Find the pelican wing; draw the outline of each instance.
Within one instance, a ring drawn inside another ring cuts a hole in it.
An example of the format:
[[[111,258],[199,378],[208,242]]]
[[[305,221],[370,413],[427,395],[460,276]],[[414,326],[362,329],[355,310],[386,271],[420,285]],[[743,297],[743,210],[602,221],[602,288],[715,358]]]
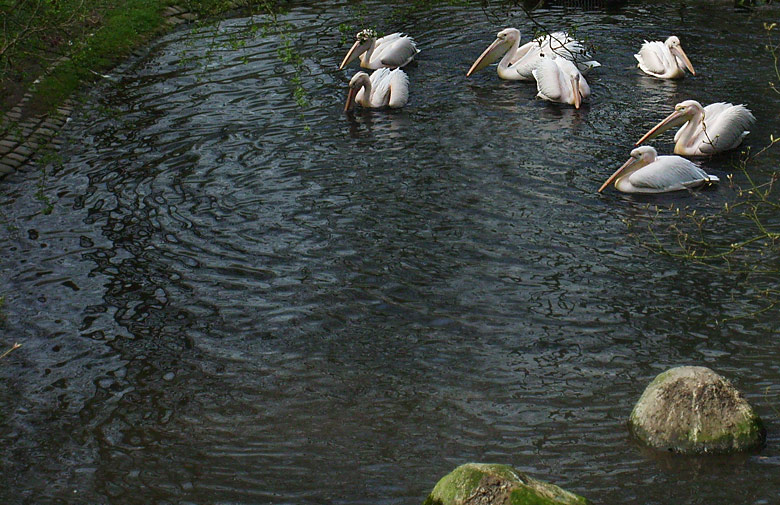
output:
[[[657,193],[681,190],[696,187],[709,182],[718,182],[719,178],[709,175],[687,159],[677,156],[658,156],[655,161],[631,174],[628,178],[628,182],[633,186],[635,192]]]
[[[657,41],[650,42],[646,41],[641,47],[639,53],[634,55],[638,62],[641,69],[647,73],[652,74],[663,74],[671,67],[673,62],[671,53],[664,43]]]
[[[729,103],[715,103],[704,107],[704,123],[707,129],[702,132],[702,144],[699,150],[705,154],[710,154],[716,151],[724,151],[738,146],[749,132],[747,129],[755,122],[755,118],[749,110],[743,105],[733,105]]]
[[[377,40],[377,46],[375,49],[376,56],[383,65],[393,68],[404,66],[410,62],[419,51],[413,39],[400,33],[395,33]]]
[[[533,75],[537,83],[538,97],[552,101],[559,101],[563,94],[563,80],[558,66],[553,59],[545,57],[540,59],[538,66],[533,71]]]
[[[550,49],[556,55],[571,61],[575,61],[576,57],[587,53],[586,52],[584,45],[579,41],[571,37],[565,32],[554,32],[543,40],[542,45],[543,49]]]
[[[407,74],[402,69],[396,69],[391,72],[389,80],[390,95],[388,103],[389,107],[393,108],[402,107],[407,103],[409,94],[408,90],[409,86],[409,82]]]
[[[521,59],[527,54],[531,51],[539,48],[539,44],[536,40],[532,40],[523,45],[519,47],[517,51],[513,57],[509,62],[510,65],[513,65]]]
[[[587,81],[581,73],[581,76],[579,82],[581,95],[582,99],[590,98],[591,92],[589,85]]]
[[[396,69],[383,68],[375,71],[370,77],[372,89],[371,98],[371,107],[382,107],[386,106],[395,107],[401,107],[406,104],[408,97],[408,78],[405,72],[400,69]]]
[[[375,44],[377,47],[382,45],[391,43],[395,41],[404,36],[404,33],[396,32],[391,34],[381,37],[377,39]]]
[[[541,48],[534,42],[534,46],[530,47],[526,52],[524,56],[518,60],[513,64],[512,69],[519,75],[521,80],[531,80],[535,78],[533,74],[534,70],[537,68],[541,61],[545,59],[541,55]]]
[[[598,67],[602,66],[601,63],[595,60],[581,61],[577,60],[576,64],[581,73],[585,75],[591,70]]]
[[[582,42],[573,38],[567,32],[555,32],[538,40],[543,52],[545,56],[560,57],[564,58],[575,63],[582,73],[586,73],[592,69],[601,66],[599,62],[594,60],[590,60],[591,56]]]
[[[569,44],[574,43],[579,44],[579,42],[574,39],[566,32],[562,32],[554,32],[540,37],[535,40],[542,49],[552,49],[555,51],[559,51],[563,48],[568,47]]]
[[[392,70],[388,68],[379,68],[370,75],[371,86],[370,107],[382,107],[388,104],[390,95],[390,77]]]

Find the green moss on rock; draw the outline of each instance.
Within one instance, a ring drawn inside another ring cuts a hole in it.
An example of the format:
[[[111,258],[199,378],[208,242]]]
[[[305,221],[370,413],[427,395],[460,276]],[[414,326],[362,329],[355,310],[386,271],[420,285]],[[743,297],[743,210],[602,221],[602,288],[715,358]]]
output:
[[[492,464],[468,463],[458,467],[439,481],[425,501],[423,505],[587,505],[587,499],[564,490],[558,486],[534,479],[507,465]]]
[[[629,429],[642,442],[653,448],[688,454],[739,452],[758,448],[764,445],[766,434],[762,421],[736,388],[727,380],[706,367],[685,366],[671,369],[657,376],[648,386],[635,406],[629,419]]]

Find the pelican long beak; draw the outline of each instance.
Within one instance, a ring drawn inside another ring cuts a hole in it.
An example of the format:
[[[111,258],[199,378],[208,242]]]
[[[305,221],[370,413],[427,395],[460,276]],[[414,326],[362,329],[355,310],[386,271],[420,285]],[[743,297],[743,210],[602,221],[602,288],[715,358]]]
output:
[[[638,158],[631,157],[618,169],[607,179],[598,190],[598,193],[600,193],[611,183],[624,171],[635,164],[641,160]]]
[[[688,121],[689,119],[683,112],[676,110],[646,133],[640,140],[635,143],[635,146],[638,146],[644,142],[659,135],[669,129],[673,127],[681,125]]]
[[[497,60],[509,49],[511,42],[497,38],[477,59],[466,74],[467,78],[474,73],[484,68]]]
[[[581,105],[582,96],[580,87],[579,80],[575,79],[571,79],[571,83],[574,96],[574,105],[576,109],[579,109]]]
[[[684,51],[681,47],[677,46],[672,49],[676,56],[680,57],[683,61],[685,65],[692,75],[697,75],[689,59]]]
[[[358,92],[359,88],[355,87],[350,87],[349,90],[347,100],[344,108],[344,112],[349,112],[354,106],[356,96]]]
[[[340,65],[338,70],[341,70],[352,61],[368,50],[368,44],[366,43],[361,44],[361,40],[357,40],[353,45],[349,51]]]

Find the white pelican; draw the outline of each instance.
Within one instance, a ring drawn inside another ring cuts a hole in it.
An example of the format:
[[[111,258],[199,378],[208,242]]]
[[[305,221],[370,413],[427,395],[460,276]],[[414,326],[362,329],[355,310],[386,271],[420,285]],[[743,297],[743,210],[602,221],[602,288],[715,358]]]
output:
[[[719,178],[708,174],[689,160],[678,156],[657,156],[656,150],[649,146],[642,146],[632,150],[630,159],[616,171],[609,178],[599,189],[599,194],[614,180],[616,189],[622,192],[631,193],[661,193],[693,188],[706,184],[719,182]]]
[[[579,110],[582,100],[590,96],[590,87],[575,64],[565,58],[558,58],[552,59],[544,57],[533,71],[533,76],[536,80],[538,92],[537,96],[550,101],[571,104]]]
[[[675,105],[675,111],[645,134],[635,145],[639,145],[644,142],[675,126],[685,125],[675,134],[675,154],[687,156],[698,156],[709,155],[725,151],[737,147],[749,132],[747,128],[756,120],[750,110],[743,106],[720,102],[703,107],[699,102],[692,100],[687,100]]]
[[[371,29],[364,29],[356,35],[356,41],[351,48],[340,65],[339,70],[343,69],[349,63],[359,56],[361,67],[369,69],[390,68],[400,68],[411,62],[415,55],[419,52],[413,39],[401,33],[394,33],[377,39],[377,33]]]
[[[400,69],[381,68],[373,72],[371,76],[361,71],[355,74],[350,81],[347,101],[344,108],[345,112],[351,111],[355,102],[365,108],[378,108],[387,106],[393,108],[403,107],[408,102],[408,78],[405,72]]]
[[[665,42],[655,41],[651,42],[645,41],[640,49],[639,53],[634,55],[638,62],[638,67],[645,73],[658,78],[665,79],[676,79],[684,77],[686,67],[695,76],[695,71],[689,59],[680,44],[679,38],[675,36],[670,36]]]
[[[576,61],[578,67],[584,72],[601,65],[596,61],[582,61],[590,57],[587,53],[583,44],[569,36],[566,32],[556,32],[533,40],[520,47],[520,31],[514,28],[506,28],[498,33],[496,39],[478,58],[473,64],[467,73],[467,77],[491,64],[503,55],[498,67],[497,72],[500,78],[510,80],[533,80],[532,73],[541,60],[543,52],[548,59],[553,59],[560,56],[566,59]]]

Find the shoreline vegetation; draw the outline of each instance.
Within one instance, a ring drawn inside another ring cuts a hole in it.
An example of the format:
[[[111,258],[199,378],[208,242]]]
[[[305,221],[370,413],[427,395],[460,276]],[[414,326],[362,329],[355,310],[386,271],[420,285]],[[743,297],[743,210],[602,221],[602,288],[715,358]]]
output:
[[[45,114],[55,110],[82,85],[92,82],[131,54],[134,50],[178,24],[217,16],[233,10],[247,9],[256,11],[273,9],[277,6],[266,0],[123,0],[119,2],[104,0],[0,0],[0,15],[4,20],[0,35],[0,109],[4,114],[22,102],[26,93],[29,99],[24,101],[23,115]]]
[[[283,27],[278,26],[277,17],[289,2],[280,0],[0,0],[0,87],[0,180],[26,166],[34,167],[55,156],[62,142],[57,135],[72,112],[77,91],[105,77],[108,72],[150,42],[178,25],[189,23],[197,29],[232,11],[245,16],[264,15],[272,31],[283,36]],[[38,199],[44,204],[42,212],[49,215],[52,205],[45,193],[45,166],[40,170]],[[296,93],[306,98],[303,86],[299,84]]]

